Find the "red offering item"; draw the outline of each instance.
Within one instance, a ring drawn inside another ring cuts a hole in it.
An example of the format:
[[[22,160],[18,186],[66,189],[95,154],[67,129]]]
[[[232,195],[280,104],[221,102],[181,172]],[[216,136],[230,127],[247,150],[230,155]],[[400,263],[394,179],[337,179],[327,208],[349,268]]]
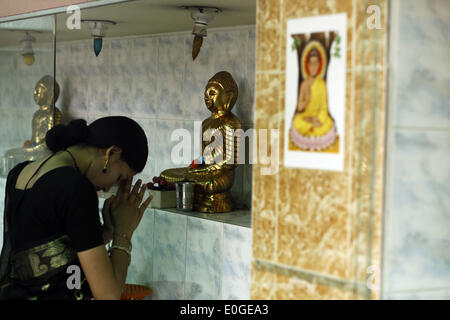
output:
[[[152,293],[152,291],[149,287],[141,285],[133,284],[125,284],[124,290],[121,297],[121,300],[142,300],[146,297]]]
[[[190,168],[194,169],[199,167],[201,165],[197,163],[195,163],[195,161],[194,159],[190,165]]]
[[[165,191],[174,190],[175,190],[175,184],[167,181],[162,177],[158,177],[156,176],[151,180],[154,182],[151,182],[147,183],[147,188],[151,190]]]

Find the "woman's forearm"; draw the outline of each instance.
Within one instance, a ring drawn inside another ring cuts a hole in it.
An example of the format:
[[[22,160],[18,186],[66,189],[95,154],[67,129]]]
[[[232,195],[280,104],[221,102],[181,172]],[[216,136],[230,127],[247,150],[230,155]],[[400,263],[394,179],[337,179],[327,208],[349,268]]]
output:
[[[131,261],[131,244],[132,232],[120,232],[120,230],[116,230],[113,237],[114,238],[112,244],[110,257],[113,269],[114,274],[118,285],[120,289],[120,293],[122,293],[125,284],[127,273],[128,267]]]
[[[102,230],[102,235],[104,242],[105,245],[109,243],[113,238],[113,229],[107,228],[104,226]]]
[[[118,285],[120,289],[120,293],[124,292],[123,291],[126,280],[129,263],[130,259],[128,255],[125,251],[117,249],[113,249],[112,248],[110,257],[115,277]]]

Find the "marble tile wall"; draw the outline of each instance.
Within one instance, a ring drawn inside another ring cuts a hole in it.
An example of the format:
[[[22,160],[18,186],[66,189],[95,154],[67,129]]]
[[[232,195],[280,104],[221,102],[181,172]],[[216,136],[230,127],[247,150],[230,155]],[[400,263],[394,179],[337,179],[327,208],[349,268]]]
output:
[[[391,14],[390,92],[389,101],[390,107],[388,133],[387,168],[384,248],[383,257],[383,297],[387,299],[450,299],[450,258],[449,254],[450,240],[449,228],[450,224],[450,166],[450,109],[448,103],[450,96],[448,89],[450,83],[448,53],[448,33],[450,17],[450,5],[448,1],[442,0],[425,1],[423,0],[411,1],[400,0],[392,3]]]
[[[192,37],[191,32],[184,32],[144,37],[111,39],[105,38],[101,54],[96,59],[93,52],[91,40],[57,44],[56,78],[61,88],[60,97],[56,104],[63,113],[63,123],[75,118],[85,118],[89,123],[100,117],[111,115],[123,115],[132,117],[143,127],[148,137],[149,149],[149,159],[143,172],[136,177],[147,181],[164,169],[184,165],[171,162],[171,133],[179,127],[189,130],[194,140],[194,124],[210,115],[203,102],[204,88],[208,80],[217,72],[224,70],[231,72],[239,87],[239,97],[233,111],[240,119],[245,130],[253,127],[255,55],[255,26],[239,26],[234,28],[210,29],[196,60],[192,62],[191,53]],[[128,276],[130,282],[150,285],[154,291],[153,299],[248,299],[250,294],[251,229],[151,209],[147,210],[133,240],[133,259]],[[52,64],[36,57],[36,64],[28,70],[20,64],[21,57],[0,53],[0,101],[7,101],[0,105],[0,150],[22,145],[23,141],[31,137],[32,93],[36,81],[47,72],[46,67]],[[251,164],[237,168],[232,194],[241,208],[249,208],[251,204],[252,171]],[[23,121],[28,113],[29,121]]]
[[[261,175],[259,165],[253,167],[253,253],[251,297],[257,299],[363,299],[379,297],[380,277],[381,219],[383,198],[385,107],[385,70],[387,1],[353,0],[310,1],[261,0],[257,1],[255,108],[255,128],[280,128],[280,167],[277,175]],[[287,19],[330,14],[347,13],[347,27],[346,131],[344,172],[335,172],[287,168],[283,167],[285,72],[285,44]],[[365,9],[372,4],[377,5],[381,15],[381,29],[369,30],[366,23],[368,16]]]
[[[253,111],[255,30],[254,25],[221,29],[210,29],[202,45],[201,52],[194,62],[191,57],[192,37],[191,32],[185,32],[135,38],[104,39],[103,51],[96,59],[91,48],[91,41],[57,44],[57,80],[62,83],[62,98],[59,103],[68,118],[83,117],[89,122],[103,116],[112,115],[122,115],[131,116],[143,126],[149,141],[149,160],[144,170],[137,178],[150,179],[165,169],[186,164],[173,163],[171,159],[171,149],[177,142],[171,142],[171,134],[175,129],[182,128],[189,130],[192,139],[190,160],[198,156],[194,154],[193,141],[198,138],[194,133],[194,122],[203,120],[210,114],[203,102],[204,88],[208,80],[218,71],[227,70],[232,74],[239,87],[239,98],[233,110],[247,129],[253,127]],[[251,166],[242,166],[236,170],[236,178],[232,193],[237,202],[245,207],[250,207],[251,182]]]
[[[50,47],[45,45],[35,45],[35,63],[30,66],[24,64],[20,51],[8,51],[4,49],[0,51],[0,155],[4,154],[6,150],[13,148],[22,147],[24,140],[31,140],[31,123],[33,114],[39,109],[33,98],[33,92],[36,83],[43,75],[53,75],[53,55]]]
[[[221,70],[227,70],[232,74],[239,87],[239,97],[233,111],[240,119],[245,130],[253,127],[253,114],[255,58],[255,26],[239,26],[230,28],[210,29],[196,60],[192,61],[192,32],[171,33],[145,37],[131,38],[104,39],[103,48],[99,56],[95,57],[92,47],[92,40],[57,43],[56,60],[56,78],[61,88],[61,93],[56,105],[63,113],[63,122],[67,123],[74,118],[85,118],[89,123],[98,118],[110,115],[123,115],[132,117],[142,125],[147,134],[149,145],[149,161],[141,174],[137,177],[148,181],[164,169],[184,165],[171,162],[171,149],[178,141],[171,142],[171,133],[180,127],[189,130],[192,140],[201,136],[194,136],[194,122],[203,120],[210,115],[203,101],[204,88],[209,78]],[[36,109],[32,94],[36,82],[42,75],[52,73],[52,56],[42,51],[37,51],[35,64],[29,68],[22,63],[20,54],[0,51],[0,151],[22,146],[24,141],[31,138],[31,118]],[[232,195],[240,205],[248,208],[251,204],[251,165],[243,165],[237,169]],[[197,157],[192,146],[190,159]]]
[[[127,278],[127,283],[137,283],[150,286],[153,291],[151,299],[223,299],[227,300],[236,299],[250,299],[251,241],[251,229],[219,222],[207,220],[156,209],[147,209],[143,219],[133,239],[133,255]]]
[[[2,230],[2,232],[0,238],[0,249],[3,245],[3,228],[4,208],[5,191],[6,183],[6,179],[2,178],[0,178],[0,202],[0,230]]]

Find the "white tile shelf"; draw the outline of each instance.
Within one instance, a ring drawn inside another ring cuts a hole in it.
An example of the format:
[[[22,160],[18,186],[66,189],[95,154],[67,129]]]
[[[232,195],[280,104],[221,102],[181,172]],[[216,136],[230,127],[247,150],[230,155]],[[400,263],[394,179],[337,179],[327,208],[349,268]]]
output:
[[[251,264],[252,232],[250,228],[240,226],[198,217],[197,214],[180,213],[175,210],[148,209],[133,238],[133,247],[132,260],[127,278],[127,283],[138,283],[150,286],[153,292],[150,299],[220,299],[227,300],[250,299],[250,280]],[[209,213],[208,218],[215,215]]]
[[[251,210],[238,210],[227,213],[218,213],[210,214],[204,213],[179,211],[175,208],[163,209],[148,207],[133,237],[132,261],[128,270],[127,283],[135,283],[149,286],[152,290],[152,295],[145,299],[161,300],[198,299],[231,300],[250,299],[250,280],[252,243]],[[117,191],[113,188],[108,194],[99,192],[99,209],[103,208],[103,201]]]
[[[238,226],[247,228],[251,228],[251,210],[247,210],[243,209],[236,210],[226,213],[204,213],[193,211],[181,211],[174,208],[168,208],[162,209],[156,208],[152,208],[150,203],[149,208],[155,209],[161,211],[199,218]],[[108,198],[117,192],[117,187],[112,187],[109,193],[98,192],[99,198],[99,207],[102,208],[104,199]],[[148,196],[146,192],[144,199]]]
[[[189,212],[180,211],[175,208],[168,208],[166,209],[156,209],[162,211],[178,214],[185,215],[191,217],[199,218],[238,226],[247,228],[251,228],[251,210],[239,210],[233,211],[226,213],[205,213],[197,212],[193,211]]]

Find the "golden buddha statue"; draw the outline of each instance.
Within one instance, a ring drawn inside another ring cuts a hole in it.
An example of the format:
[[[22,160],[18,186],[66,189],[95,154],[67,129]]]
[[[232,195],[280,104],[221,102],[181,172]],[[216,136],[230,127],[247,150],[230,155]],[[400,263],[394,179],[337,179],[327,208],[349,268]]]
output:
[[[235,130],[242,128],[240,121],[231,111],[238,97],[238,87],[231,74],[225,71],[221,71],[214,75],[207,83],[204,94],[205,103],[212,115],[202,122],[202,152],[204,163],[196,167],[168,169],[162,172],[161,176],[170,182],[189,181],[196,183],[195,191],[194,210],[201,212],[213,213],[230,212],[233,208],[233,202],[229,191],[233,185],[234,179],[234,173],[239,157],[239,137],[234,135]]]
[[[14,165],[21,162],[29,160],[33,161],[52,153],[48,149],[45,142],[45,138],[47,131],[51,129],[55,125],[60,124],[62,119],[62,112],[55,106],[54,115],[52,106],[59,96],[60,89],[58,84],[53,77],[46,75],[37,82],[33,94],[34,100],[39,107],[39,109],[34,113],[32,121],[32,135],[31,140],[25,141],[23,147],[8,150],[5,154],[6,158],[14,159]],[[57,85],[55,87],[53,91],[54,83]]]
[[[62,116],[61,112],[55,105],[54,116],[52,106],[54,101],[56,104],[60,91],[59,84],[50,76],[48,75],[41,78],[36,84],[34,92],[34,101],[41,107],[33,114],[32,127],[32,133],[31,146],[35,146],[40,144],[45,143],[45,138],[47,131],[51,129],[53,125],[57,125],[61,123]],[[56,84],[54,90],[53,89],[54,82]],[[53,116],[55,117],[55,121],[53,121]]]

